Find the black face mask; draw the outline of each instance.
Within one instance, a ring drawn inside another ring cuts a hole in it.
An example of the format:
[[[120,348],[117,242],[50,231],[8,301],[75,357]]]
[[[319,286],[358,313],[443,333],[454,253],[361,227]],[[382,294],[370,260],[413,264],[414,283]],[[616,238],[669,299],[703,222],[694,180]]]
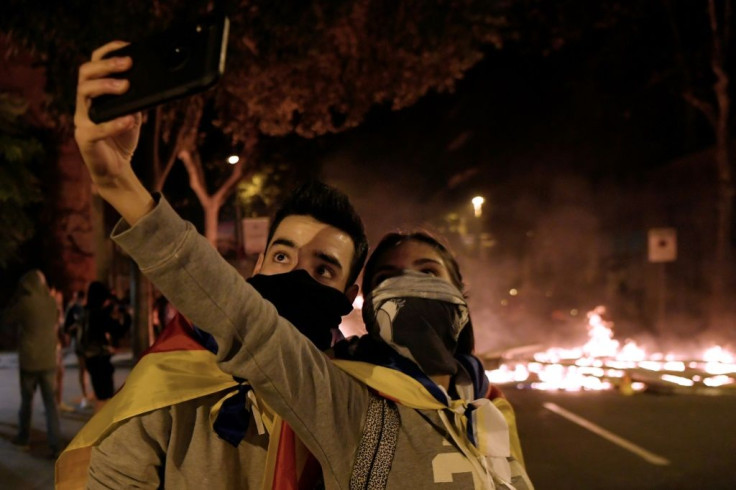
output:
[[[352,311],[352,306],[345,295],[337,289],[321,284],[311,277],[307,271],[299,269],[287,273],[272,275],[255,275],[247,280],[263,297],[275,306],[280,316],[288,320],[304,335],[308,338],[321,350],[327,350],[331,345],[333,336],[332,330],[337,329],[342,320],[342,316],[346,315]]]

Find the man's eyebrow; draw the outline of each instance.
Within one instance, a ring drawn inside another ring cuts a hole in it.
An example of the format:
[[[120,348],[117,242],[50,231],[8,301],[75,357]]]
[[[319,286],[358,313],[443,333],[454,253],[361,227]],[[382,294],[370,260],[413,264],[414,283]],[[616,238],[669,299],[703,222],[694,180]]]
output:
[[[341,270],[343,269],[343,265],[340,262],[335,256],[322,251],[315,251],[314,255],[324,261],[333,265]]]
[[[444,267],[444,263],[439,260],[431,258],[421,258],[416,260],[412,263],[415,265],[423,265],[429,263],[436,264]]]
[[[296,243],[293,241],[289,239],[285,238],[276,238],[269,244],[268,248],[269,248],[275,245],[282,245],[291,248],[296,248]]]

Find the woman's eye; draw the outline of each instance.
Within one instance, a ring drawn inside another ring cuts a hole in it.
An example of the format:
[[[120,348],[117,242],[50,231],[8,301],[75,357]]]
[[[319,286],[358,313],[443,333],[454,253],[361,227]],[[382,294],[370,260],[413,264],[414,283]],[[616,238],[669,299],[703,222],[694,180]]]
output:
[[[372,286],[375,287],[379,285],[382,282],[390,276],[387,274],[379,274],[375,276],[374,277],[372,281]]]
[[[432,269],[422,269],[421,272],[427,274],[434,276],[438,276],[438,274],[436,270]]]

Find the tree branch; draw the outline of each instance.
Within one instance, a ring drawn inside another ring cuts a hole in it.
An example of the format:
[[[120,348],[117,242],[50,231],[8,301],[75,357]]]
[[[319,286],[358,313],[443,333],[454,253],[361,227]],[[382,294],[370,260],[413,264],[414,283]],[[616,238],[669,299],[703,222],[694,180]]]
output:
[[[243,171],[244,165],[243,163],[244,159],[240,159],[236,164],[232,165],[233,168],[231,173],[227,180],[220,186],[213,196],[214,200],[220,203],[222,203],[243,176]]]
[[[689,90],[688,90],[682,94],[683,98],[691,105],[702,112],[705,116],[711,125],[715,129],[718,123],[714,106],[710,103],[703,100],[697,97]]]
[[[185,149],[179,152],[178,156],[182,161],[188,173],[190,187],[203,205],[210,202],[211,198],[207,192],[201,170],[201,166],[198,161],[196,163],[189,150]]]

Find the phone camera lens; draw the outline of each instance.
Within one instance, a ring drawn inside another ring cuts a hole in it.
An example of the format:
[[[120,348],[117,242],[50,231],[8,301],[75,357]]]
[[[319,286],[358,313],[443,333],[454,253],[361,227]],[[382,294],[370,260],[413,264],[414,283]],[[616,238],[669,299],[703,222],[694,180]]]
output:
[[[185,65],[189,57],[189,50],[186,46],[176,45],[167,52],[169,53],[166,62],[166,66],[171,70],[177,70]]]

